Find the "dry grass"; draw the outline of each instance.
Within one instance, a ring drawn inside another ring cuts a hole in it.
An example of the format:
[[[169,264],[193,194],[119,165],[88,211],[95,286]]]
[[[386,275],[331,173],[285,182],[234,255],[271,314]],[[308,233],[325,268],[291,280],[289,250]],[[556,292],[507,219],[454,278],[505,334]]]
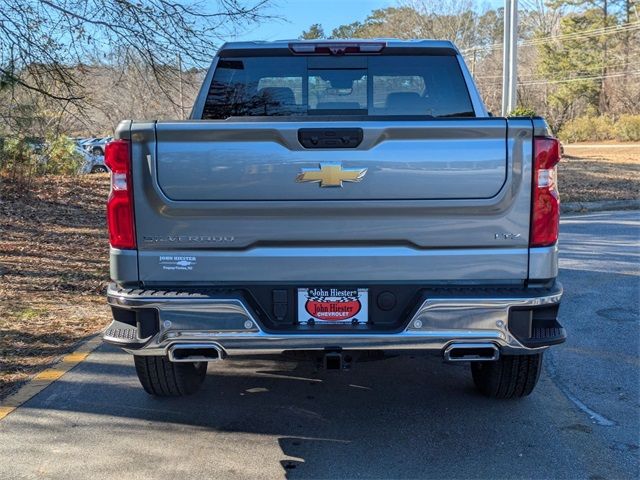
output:
[[[108,187],[108,175],[91,175],[80,177],[65,177],[53,176],[40,178],[25,192],[21,186],[2,178],[2,196],[0,200],[0,228],[2,239],[0,243],[0,335],[0,398],[14,390],[18,385],[68,351],[79,341],[103,329],[110,318],[103,296],[108,277],[108,242],[106,234],[104,208]]]
[[[612,146],[599,145],[592,145],[565,145],[564,155],[559,167],[559,181],[561,197],[563,202],[633,199],[638,198],[640,190],[640,144],[620,144]]]

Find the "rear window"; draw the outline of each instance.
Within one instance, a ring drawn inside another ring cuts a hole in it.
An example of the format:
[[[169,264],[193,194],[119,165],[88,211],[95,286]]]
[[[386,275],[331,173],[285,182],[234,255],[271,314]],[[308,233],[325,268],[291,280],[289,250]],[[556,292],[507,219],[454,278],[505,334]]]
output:
[[[308,62],[309,57],[254,57],[220,58],[208,94],[202,119],[225,119],[230,117],[267,116],[362,115],[376,116],[407,115],[442,117],[475,117],[464,79],[456,57],[452,56],[363,56],[357,68],[346,68],[337,59],[335,67],[328,58],[320,64]]]

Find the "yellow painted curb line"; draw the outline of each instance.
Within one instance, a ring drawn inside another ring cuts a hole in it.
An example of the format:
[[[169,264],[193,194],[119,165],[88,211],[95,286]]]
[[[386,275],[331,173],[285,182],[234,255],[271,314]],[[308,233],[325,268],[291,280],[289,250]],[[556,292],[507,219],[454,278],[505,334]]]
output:
[[[37,374],[17,391],[0,402],[0,421],[27,401],[32,398],[87,358],[89,354],[101,344],[101,335],[98,334],[79,345],[76,350],[62,357],[62,359],[52,366]]]

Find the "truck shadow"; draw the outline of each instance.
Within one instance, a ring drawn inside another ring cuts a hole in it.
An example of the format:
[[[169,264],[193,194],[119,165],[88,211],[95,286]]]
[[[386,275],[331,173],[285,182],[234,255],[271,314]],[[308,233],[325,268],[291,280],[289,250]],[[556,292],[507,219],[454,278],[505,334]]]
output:
[[[257,358],[212,364],[202,390],[191,397],[160,399],[147,396],[137,382],[129,357],[109,347],[102,347],[90,358],[23,407],[33,411],[20,417],[30,428],[40,432],[64,430],[68,414],[84,429],[97,428],[101,418],[108,419],[109,429],[101,433],[101,445],[93,437],[87,438],[86,450],[116,449],[119,435],[163,438],[175,428],[191,431],[194,442],[209,441],[213,450],[219,436],[231,434],[239,449],[246,449],[245,438],[261,438],[254,447],[268,452],[275,438],[282,453],[271,455],[267,463],[276,462],[281,473],[289,478],[383,478],[468,477],[471,464],[481,472],[480,476],[495,476],[510,457],[534,449],[554,456],[553,446],[530,434],[543,424],[546,432],[553,423],[551,403],[559,399],[551,392],[545,392],[546,380],[538,388],[544,391],[518,402],[496,402],[478,395],[473,388],[467,365],[444,365],[439,358],[430,356],[400,357],[356,364],[350,373],[319,371],[309,362]],[[40,423],[43,416],[55,419],[53,429]],[[140,445],[147,457],[154,455],[152,447]],[[186,444],[173,446],[186,452],[190,447]],[[536,455],[526,458],[534,467]],[[457,457],[465,459],[460,463],[450,462]]]

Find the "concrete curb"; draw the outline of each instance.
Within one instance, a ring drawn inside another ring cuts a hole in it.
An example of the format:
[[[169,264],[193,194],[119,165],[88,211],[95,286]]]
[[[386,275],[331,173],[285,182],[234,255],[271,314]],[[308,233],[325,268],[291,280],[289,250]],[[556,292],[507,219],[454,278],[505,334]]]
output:
[[[618,210],[633,210],[640,209],[640,199],[634,199],[632,200],[595,201],[593,202],[575,202],[561,203],[561,213],[592,212]]]
[[[67,354],[48,368],[40,372],[15,392],[4,399],[0,401],[0,420],[1,420],[46,388],[80,363],[93,351],[102,344],[102,337],[100,333],[93,336],[77,345],[75,350]]]

